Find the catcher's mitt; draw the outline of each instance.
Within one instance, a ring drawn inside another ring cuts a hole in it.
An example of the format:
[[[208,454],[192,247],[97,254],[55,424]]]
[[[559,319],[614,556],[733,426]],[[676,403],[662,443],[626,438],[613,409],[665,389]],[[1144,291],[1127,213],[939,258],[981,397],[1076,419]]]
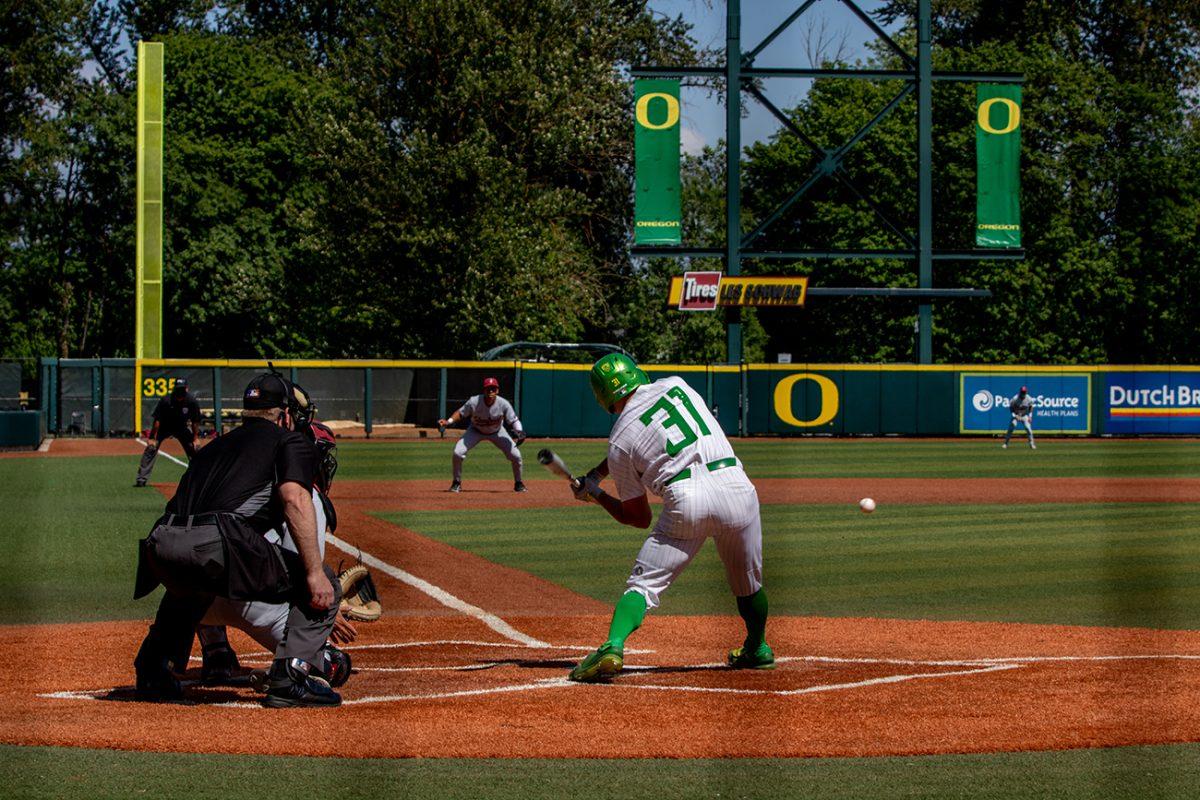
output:
[[[341,572],[338,577],[342,592],[340,610],[349,620],[368,622],[378,620],[383,612],[372,577],[364,565],[358,564]]]

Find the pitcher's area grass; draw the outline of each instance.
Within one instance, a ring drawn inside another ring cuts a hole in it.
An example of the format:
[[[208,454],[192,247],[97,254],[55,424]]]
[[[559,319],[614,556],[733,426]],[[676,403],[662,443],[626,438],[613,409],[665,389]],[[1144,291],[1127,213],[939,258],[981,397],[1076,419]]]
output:
[[[294,800],[297,796],[373,800],[388,798],[579,800],[690,800],[694,798],[827,798],[831,800],[891,800],[895,798],[921,798],[929,800],[1119,800],[1183,800],[1194,797],[1200,777],[1200,745],[1179,745],[1062,752],[848,759],[748,760],[490,760],[424,759],[402,760],[220,756],[0,746],[0,773],[5,797],[75,800],[182,797],[221,800]]]

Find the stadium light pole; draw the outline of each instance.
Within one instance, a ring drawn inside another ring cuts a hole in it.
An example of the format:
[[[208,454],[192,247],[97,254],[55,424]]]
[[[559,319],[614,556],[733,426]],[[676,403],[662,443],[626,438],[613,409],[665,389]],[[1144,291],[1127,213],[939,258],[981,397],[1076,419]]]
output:
[[[916,58],[903,50],[852,0],[841,0],[903,64],[901,69],[755,68],[756,56],[817,1],[805,0],[758,45],[746,53],[741,50],[741,0],[727,0],[725,65],[721,67],[687,66],[683,67],[635,66],[630,73],[636,78],[690,77],[723,77],[726,82],[726,247],[634,246],[630,253],[640,257],[724,258],[727,275],[740,276],[742,260],[868,259],[916,260],[918,287],[808,287],[807,296],[884,296],[918,302],[917,325],[917,362],[932,363],[932,299],[991,297],[989,289],[934,288],[932,266],[933,261],[1023,260],[1022,248],[933,249],[932,237],[932,82],[1024,83],[1023,76],[1015,73],[935,71],[932,66],[931,0],[918,0],[916,16],[917,50]],[[809,177],[750,232],[742,235],[740,217],[741,91],[749,92],[814,153],[816,163]],[[904,81],[904,86],[881,111],[840,147],[826,149],[815,142],[752,84],[755,79],[784,77],[819,79],[833,78]],[[859,190],[842,164],[847,154],[915,89],[917,108],[917,229],[914,237],[893,221],[868,193]],[[756,240],[808,191],[825,177],[838,181],[870,208],[884,228],[906,246],[882,249],[802,249],[753,247]],[[740,307],[727,308],[727,361],[738,364],[743,358]]]

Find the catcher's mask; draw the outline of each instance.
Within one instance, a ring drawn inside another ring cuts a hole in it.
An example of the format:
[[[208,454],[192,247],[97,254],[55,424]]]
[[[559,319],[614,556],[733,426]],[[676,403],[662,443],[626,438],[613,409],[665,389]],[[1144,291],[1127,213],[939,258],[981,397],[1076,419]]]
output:
[[[332,430],[322,423],[314,420],[311,424],[310,431],[315,445],[321,458],[318,477],[319,487],[323,492],[328,493],[338,466],[336,440]]]
[[[293,420],[294,430],[307,434],[313,422],[317,409],[306,390],[298,384],[289,382],[290,391],[288,395],[288,409]]]

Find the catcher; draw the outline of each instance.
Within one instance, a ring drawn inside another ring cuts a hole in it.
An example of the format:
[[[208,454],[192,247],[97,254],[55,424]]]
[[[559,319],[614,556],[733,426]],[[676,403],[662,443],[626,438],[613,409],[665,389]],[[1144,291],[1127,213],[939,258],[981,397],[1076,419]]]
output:
[[[1033,412],[1033,400],[1028,394],[1027,386],[1021,386],[1018,394],[1010,400],[1009,406],[1012,416],[1005,437],[1002,449],[1007,449],[1012,434],[1017,424],[1022,424],[1027,432],[1030,449],[1036,449],[1031,423]]]
[[[213,601],[197,629],[202,648],[201,681],[207,685],[229,684],[241,665],[229,642],[226,627],[231,626],[244,631],[266,649],[273,652],[283,637],[289,611],[286,605],[261,602],[243,602],[218,597]],[[319,555],[324,558],[326,533],[335,531],[337,526],[336,511],[328,495],[337,466],[336,443],[332,430],[311,418],[316,409],[300,386],[293,389],[309,413],[301,429],[313,442],[318,454],[313,481],[312,500],[317,523]],[[324,673],[331,687],[336,688],[346,683],[351,670],[351,657],[338,647],[354,641],[358,632],[343,611],[347,606],[343,592],[343,603],[336,617],[329,641],[322,650]],[[281,532],[270,530],[264,537],[294,553],[296,549],[285,524]],[[265,690],[265,672],[252,674],[251,681],[255,688]],[[339,576],[343,589],[350,585]]]

